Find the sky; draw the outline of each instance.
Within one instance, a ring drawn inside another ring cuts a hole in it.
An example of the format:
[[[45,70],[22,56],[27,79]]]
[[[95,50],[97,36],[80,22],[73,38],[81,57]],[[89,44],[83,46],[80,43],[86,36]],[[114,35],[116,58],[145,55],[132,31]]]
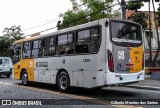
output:
[[[72,4],[71,4],[70,0],[0,0],[0,35],[1,37],[4,28],[6,27],[10,27],[14,25],[20,25],[23,33],[25,33],[25,35],[29,35],[37,32],[45,30],[49,28],[56,27],[57,21],[55,20],[59,19],[58,17],[60,13],[63,13],[72,8]],[[148,10],[148,6],[146,3],[145,5],[141,10],[147,11]],[[156,7],[158,7],[158,3],[155,3]],[[49,32],[54,31],[57,29],[48,31]]]
[[[65,12],[72,7],[70,0],[0,0],[0,35],[2,35],[2,32],[5,27],[10,27],[14,25],[20,25],[22,30],[26,35],[35,32],[41,31],[56,26],[56,22],[54,20],[58,19],[59,14]],[[33,29],[31,28],[44,24],[46,25]],[[50,24],[45,24],[47,23],[49,23]],[[31,30],[28,30],[29,29]]]

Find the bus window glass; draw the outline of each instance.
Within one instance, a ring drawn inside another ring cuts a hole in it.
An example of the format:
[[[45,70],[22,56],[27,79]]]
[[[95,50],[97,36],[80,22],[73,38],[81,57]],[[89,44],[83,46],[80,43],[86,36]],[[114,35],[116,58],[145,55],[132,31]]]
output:
[[[49,43],[50,45],[48,46],[53,46],[54,44],[54,38],[52,38],[54,37],[50,38],[50,42]]]
[[[73,34],[68,34],[68,43],[72,43],[73,41]]]
[[[54,44],[55,46],[54,42],[54,38],[52,37],[53,38],[49,38],[49,56],[51,56],[55,55],[55,48]]]
[[[79,31],[78,34],[78,42],[81,42],[86,41],[90,39],[90,31],[88,30],[82,30],[84,31]]]
[[[96,53],[98,51],[100,44],[100,35],[99,28],[97,27],[89,29],[88,30],[80,31],[78,33],[78,42],[76,44],[76,52],[77,54],[82,53]]]
[[[73,36],[73,35],[71,32],[71,34],[67,34],[60,36],[58,36],[58,46],[56,48],[56,54],[59,55],[64,55],[73,54],[74,52]]]
[[[142,39],[140,30],[141,30],[140,26],[139,26],[132,24],[125,22],[127,23],[119,22],[111,22],[111,29],[112,41],[114,42],[118,42],[123,44],[124,43],[140,44],[141,44],[141,39]]]
[[[43,41],[43,44],[44,48],[43,46],[44,54],[43,56],[49,56],[49,45],[50,41],[49,38],[45,38]]]
[[[59,36],[58,37],[58,45],[67,44],[67,34]]]
[[[15,44],[14,49],[14,62],[13,60],[14,63],[19,61],[20,60],[21,50],[21,44]]]
[[[38,48],[39,44],[37,39],[36,41],[33,41],[33,49],[34,49]]]
[[[99,29],[98,28],[94,28],[90,30],[91,34],[91,40],[95,40],[99,38],[100,38]]]
[[[22,44],[24,45],[23,46],[22,57],[25,58],[30,58],[30,51],[31,53],[30,48],[30,42],[26,42]]]
[[[42,46],[41,41],[42,40],[36,40],[32,42],[33,46],[32,44],[32,57],[35,58],[43,56],[42,55],[42,51],[41,44]]]

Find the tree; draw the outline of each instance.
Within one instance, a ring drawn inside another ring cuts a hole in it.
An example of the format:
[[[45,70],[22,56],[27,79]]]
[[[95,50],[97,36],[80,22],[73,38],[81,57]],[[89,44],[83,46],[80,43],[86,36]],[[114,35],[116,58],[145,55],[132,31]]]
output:
[[[145,5],[141,2],[133,2],[135,3],[131,2],[128,2],[127,9],[133,11],[135,11],[132,15],[128,17],[128,19],[136,22],[142,25],[143,29],[146,30],[148,25],[147,24],[146,20],[148,19],[148,15],[142,12],[138,12],[138,8],[139,9],[143,6]],[[150,60],[149,64],[151,68],[152,62],[152,57],[151,48],[152,50],[151,43],[151,30],[150,30],[149,35],[150,36],[146,37],[149,48],[149,62]],[[150,22],[150,18],[149,16],[149,20]],[[150,28],[150,24],[149,27]]]
[[[150,6],[150,2],[152,2],[153,5],[153,9],[154,9],[154,17],[156,17],[154,20],[155,23],[155,27],[156,27],[156,34],[157,34],[157,43],[158,45],[157,45],[158,47],[157,47],[156,54],[155,54],[154,58],[152,58],[152,46],[151,46],[151,37],[153,36],[151,35],[151,19],[150,19],[150,7],[149,7],[149,15],[147,16],[147,14],[146,15],[142,14],[142,12],[141,13],[136,13],[136,14],[130,16],[131,18],[130,19],[139,23],[143,26],[144,29],[146,29],[147,25],[146,25],[146,21],[148,18],[147,17],[149,17],[149,30],[150,32],[149,32],[149,36],[145,38],[147,39],[148,45],[149,46],[149,61],[150,61],[150,67],[155,67],[156,66],[156,63],[159,55],[159,50],[160,50],[160,40],[159,40],[159,33],[158,34],[157,23],[158,23],[158,25],[160,26],[160,5],[159,5],[159,8],[157,9],[158,11],[155,16],[155,6],[154,6],[154,1],[152,0],[150,1],[150,0],[144,0],[149,3],[149,6]],[[131,3],[131,4],[128,4],[128,9],[131,9],[131,10],[133,9],[134,10],[137,12],[138,12],[137,9],[141,8],[141,6],[143,6],[141,2],[137,3],[138,5],[136,5]],[[157,21],[156,21],[156,18],[157,18]],[[152,59],[154,60],[152,61]],[[157,17],[156,16],[157,15]],[[140,16],[142,16],[140,17]],[[139,18],[138,18],[139,17]],[[137,21],[138,20],[138,21]]]
[[[148,19],[148,15],[142,12],[140,12],[137,10],[144,6],[143,2],[133,2],[129,1],[127,5],[127,9],[132,11],[136,11],[128,17],[128,20],[131,20],[136,22],[142,25],[143,28],[146,29],[148,25],[147,24],[146,20]]]
[[[22,33],[21,28],[21,26],[17,25],[19,26],[13,25],[15,26],[11,26],[9,29],[8,27],[4,28],[3,33],[4,33],[3,36],[8,37],[14,41],[17,40],[22,39],[22,35],[24,35],[24,33]]]
[[[160,26],[160,3],[159,6],[157,9],[156,15],[157,17],[156,18],[159,28]]]
[[[72,3],[72,10],[69,10],[63,14],[63,19],[62,21],[58,21],[57,25],[58,29],[59,31],[59,29],[63,29],[69,27],[75,26],[80,24],[87,23],[87,22],[96,20],[109,17],[111,16],[113,12],[112,13],[112,8],[105,9],[105,8],[110,6],[111,5],[112,5],[113,0],[104,0],[104,2],[99,2],[99,0],[81,0],[78,2],[75,0],[70,0]],[[59,15],[62,16],[62,14]],[[117,15],[117,12],[116,13]]]
[[[128,20],[131,20],[140,24],[141,24],[144,29],[147,29],[148,24],[147,24],[146,20],[148,19],[148,15],[142,12],[137,12],[135,13],[134,13],[128,17]]]
[[[127,5],[127,9],[130,10],[136,11],[137,13],[137,10],[144,6],[143,2],[133,2],[129,1]]]
[[[21,26],[11,26],[9,29],[8,27],[4,28],[3,35],[4,36],[0,36],[0,50],[1,48],[0,52],[0,56],[11,56],[11,49],[10,49],[12,45],[15,41],[24,38],[22,36],[23,34],[21,30]]]
[[[63,29],[69,27],[75,26],[83,23],[87,23],[88,21],[86,17],[86,15],[84,11],[82,10],[76,13],[72,11],[68,11],[66,12],[65,13],[63,17],[63,21],[62,22],[60,21],[59,20],[57,24],[58,30]]]

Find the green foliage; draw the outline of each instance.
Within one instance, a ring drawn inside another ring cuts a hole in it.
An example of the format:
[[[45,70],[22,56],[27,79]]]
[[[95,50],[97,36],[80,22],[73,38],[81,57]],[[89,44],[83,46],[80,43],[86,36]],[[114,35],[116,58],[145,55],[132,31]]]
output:
[[[77,13],[72,12],[74,11],[68,11],[64,14],[63,18],[63,21],[61,22],[60,20],[57,24],[58,29],[63,29],[69,27],[70,27],[84,23],[86,23],[88,21],[86,17],[85,16],[85,12],[84,11],[80,11]]]
[[[16,40],[22,39],[22,37],[21,37],[23,34],[21,30],[21,26],[14,26],[16,25],[12,26],[9,28],[8,27],[4,28],[4,32],[3,30],[4,35],[2,36],[9,37],[11,39],[12,39],[13,42]]]
[[[11,26],[9,29],[8,27],[4,28],[3,34],[4,32],[3,36],[0,36],[0,50],[1,48],[0,52],[0,56],[11,56],[11,49],[10,49],[13,43],[17,40],[22,39],[22,37],[21,37],[23,34],[21,30],[21,27],[19,26]]]
[[[160,26],[160,3],[156,13],[156,17],[159,28]]]
[[[59,21],[57,24],[58,29],[63,29],[69,27],[75,26],[81,24],[100,19],[110,17],[112,13],[112,9],[111,8],[107,9],[105,9],[105,8],[110,6],[113,1],[114,0],[104,0],[104,2],[103,3],[98,0],[81,0],[78,2],[75,0],[70,0],[72,3],[72,10],[68,10],[63,16],[63,21]]]
[[[132,14],[132,15],[128,17],[128,19],[138,23],[141,24],[144,29],[146,29],[148,25],[147,25],[146,21],[148,18],[148,14],[146,14],[142,12],[137,12],[136,14]]]
[[[128,10],[136,11],[142,7],[144,6],[143,2],[134,2],[134,3],[130,1],[129,0],[127,7]]]
[[[138,2],[134,3],[129,1],[127,5],[127,9],[132,11],[136,11],[136,12],[129,16],[128,19],[129,20],[131,20],[140,24],[141,24],[144,29],[146,29],[148,25],[147,24],[146,20],[148,19],[148,14],[146,14],[142,12],[138,12],[137,10],[141,8],[141,7],[145,5],[141,2]]]

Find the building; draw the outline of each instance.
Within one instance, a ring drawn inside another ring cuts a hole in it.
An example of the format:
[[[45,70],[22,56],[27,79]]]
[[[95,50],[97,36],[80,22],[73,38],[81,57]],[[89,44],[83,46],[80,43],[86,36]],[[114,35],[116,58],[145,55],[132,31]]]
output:
[[[152,38],[151,39],[152,49],[157,49],[158,45],[157,44],[157,36],[155,22],[154,13],[152,10],[150,14],[151,22],[151,32]],[[147,29],[145,32],[145,35],[144,40],[145,42],[144,41],[145,44],[145,49],[148,50],[149,49],[148,44],[146,37],[149,36],[149,18],[147,21],[147,26],[148,24]],[[126,11],[126,19],[131,15],[135,13],[134,11]],[[143,11],[144,13],[149,14],[149,12],[147,11]],[[158,27],[159,35],[160,33],[160,27]]]
[[[155,23],[154,13],[152,10],[150,14],[151,22],[151,39],[152,53],[152,58],[154,58],[154,56],[156,53],[157,47],[158,49],[157,39],[157,35]],[[149,50],[147,38],[149,35],[149,18],[147,21],[147,26],[148,24],[147,29],[148,30],[145,30],[144,42],[145,46],[145,54],[146,66],[149,66],[149,61],[150,63],[149,58]],[[132,11],[126,11],[126,19],[131,15],[136,12]],[[160,67],[160,57],[158,57],[156,64],[157,67]],[[160,27],[158,27],[159,36],[160,38]],[[147,11],[143,11],[144,13],[149,14],[149,12]],[[160,55],[160,52],[159,53]]]

